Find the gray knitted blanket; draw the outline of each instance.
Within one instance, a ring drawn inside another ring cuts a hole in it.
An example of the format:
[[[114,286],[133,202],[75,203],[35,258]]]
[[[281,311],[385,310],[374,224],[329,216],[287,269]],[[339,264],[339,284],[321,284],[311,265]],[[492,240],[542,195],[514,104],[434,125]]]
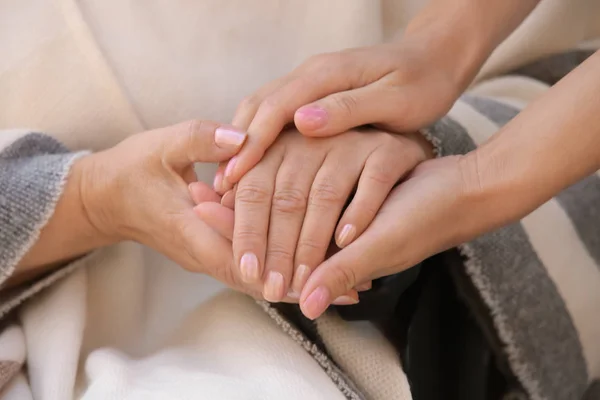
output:
[[[483,236],[461,246],[460,251],[465,256],[464,271],[477,290],[479,301],[489,315],[493,329],[500,341],[505,359],[525,395],[532,399],[581,399],[600,375],[600,320],[597,316],[600,309],[600,174],[595,174],[566,190],[520,222]],[[13,272],[15,266],[32,245],[54,209],[73,160],[81,154],[71,152],[55,140],[42,134],[31,133],[24,135],[0,134],[0,286]],[[483,142],[516,115],[528,100],[520,95],[538,93],[561,77],[584,57],[577,52],[551,58],[517,71],[521,76],[508,76],[481,85],[459,100],[448,115],[424,132],[434,143],[440,155],[464,154]],[[349,398],[383,398],[382,392],[394,398],[393,389],[376,392],[373,387],[387,385],[391,376],[400,372],[374,363],[368,373],[358,361],[361,357],[351,333],[356,328],[331,313],[311,326],[319,336],[318,342],[311,341],[298,325],[291,324],[274,309],[264,303],[264,309],[284,330],[309,351]],[[0,317],[7,319],[14,308],[70,271],[68,266],[23,287],[0,291]],[[22,360],[0,359],[0,389],[20,370]]]

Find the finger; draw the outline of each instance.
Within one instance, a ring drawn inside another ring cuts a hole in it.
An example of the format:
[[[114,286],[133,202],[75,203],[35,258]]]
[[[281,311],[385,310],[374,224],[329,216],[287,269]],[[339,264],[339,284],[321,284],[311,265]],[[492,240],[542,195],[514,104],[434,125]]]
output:
[[[263,99],[260,104],[248,129],[249,136],[246,144],[238,156],[228,164],[225,175],[230,182],[235,183],[260,160],[266,149],[270,146],[286,124],[294,120],[294,114],[299,107],[337,91],[349,89],[360,74],[360,70],[350,62],[353,58],[335,54],[321,56],[311,63],[316,66],[305,67],[298,72],[297,76]],[[316,123],[323,118],[318,110],[309,117]],[[342,74],[339,72],[345,68],[346,73]]]
[[[313,103],[300,108],[295,112],[294,121],[299,131],[308,136],[330,136],[363,125],[377,123],[387,123],[391,118],[402,121],[401,116],[405,114],[408,106],[406,97],[399,88],[391,88],[379,82],[376,82],[367,86],[352,90],[335,93],[321,99]],[[323,123],[316,124],[314,115],[321,115]]]
[[[345,294],[359,283],[370,280],[370,271],[380,267],[376,253],[382,248],[375,239],[362,237],[318,266],[308,279],[302,291],[300,298],[300,304],[303,314],[310,319],[314,319],[321,315],[334,300]]]
[[[237,186],[235,197],[235,222],[233,242],[234,256],[243,281],[247,283],[255,283],[259,281],[262,275],[262,269],[264,265],[271,204],[275,183],[275,178],[282,160],[282,152],[270,151],[265,158],[244,177]]]
[[[217,203],[205,202],[194,207],[194,212],[204,223],[210,227],[217,233],[228,240],[232,240],[234,225],[234,215],[233,211]],[[252,286],[244,285],[240,282],[233,286],[234,279],[232,275],[229,285],[238,290],[241,290],[258,299],[264,299],[260,293],[261,285]],[[294,297],[286,296],[280,301],[288,303],[298,303],[299,295]],[[229,252],[231,255],[231,248]],[[230,264],[228,267],[232,267]]]
[[[292,283],[292,291],[301,292],[305,282],[313,269],[323,261],[328,248],[341,212],[360,175],[362,166],[359,162],[345,163],[343,157],[354,157],[346,151],[344,155],[340,153],[330,153],[324,162],[315,179],[311,188],[307,209],[296,251],[295,265],[297,266]]]
[[[232,125],[244,131],[246,131],[250,125],[263,99],[294,78],[293,72],[292,73],[270,82],[263,86],[254,94],[243,99],[238,106],[235,113],[232,121]]]
[[[195,162],[217,162],[229,159],[240,149],[246,138],[246,134],[228,125],[222,125],[215,122],[198,120],[194,120],[167,128],[163,128],[156,131],[156,137],[163,152],[164,161],[170,165],[180,168],[184,168]],[[166,135],[167,131],[174,132]]]
[[[374,218],[392,189],[400,179],[416,166],[422,152],[410,142],[388,135],[389,143],[381,145],[369,156],[362,171],[354,197],[344,213],[338,224],[335,237],[337,246],[343,248],[363,233]]]
[[[193,164],[191,164],[181,172],[181,176],[183,179],[188,185],[198,180]]]
[[[214,230],[229,240],[233,240],[234,220],[234,212],[230,209],[221,205],[221,204],[213,202],[204,202],[206,203],[201,203],[194,207],[195,214]]]
[[[235,188],[231,190],[230,190],[224,194],[220,201],[221,205],[222,205],[232,210],[236,209],[235,208],[235,198],[236,188]]]
[[[263,293],[264,298],[271,302],[277,302],[282,299],[290,285],[294,271],[294,256],[306,210],[308,198],[311,186],[324,159],[324,155],[312,152],[294,153],[284,155],[284,160],[277,174],[271,210],[265,267],[265,282]]]
[[[220,196],[211,189],[208,185],[203,182],[193,182],[188,185],[189,192],[193,201],[195,205],[205,202],[210,202],[219,203],[221,200]]]
[[[214,179],[213,183],[213,187],[214,191],[221,195],[232,188],[228,187],[231,186],[224,178],[224,174],[227,162],[221,162],[218,166]]]

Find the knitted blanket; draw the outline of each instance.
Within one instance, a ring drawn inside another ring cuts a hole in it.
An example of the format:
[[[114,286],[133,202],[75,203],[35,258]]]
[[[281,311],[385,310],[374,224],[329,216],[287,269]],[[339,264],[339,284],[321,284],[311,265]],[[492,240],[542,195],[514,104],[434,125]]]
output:
[[[332,311],[313,323],[286,320],[274,307],[225,290],[213,297],[215,290],[206,283],[206,277],[194,276],[164,263],[159,254],[147,259],[138,244],[124,243],[91,254],[20,288],[0,291],[0,313],[3,323],[0,339],[0,383],[2,399],[134,398],[155,399],[170,398],[287,399],[411,399],[409,384],[393,346],[370,322],[345,322]],[[517,223],[481,237],[459,247],[466,260],[462,269],[477,290],[476,300],[489,316],[491,327],[500,342],[502,353],[524,396],[533,399],[580,399],[600,374],[600,321],[596,317],[600,302],[600,175],[596,173],[565,191]],[[84,153],[73,153],[55,139],[38,133],[15,132],[0,134],[0,285],[12,273],[16,264],[32,245],[56,205],[73,160]],[[515,74],[481,83],[456,103],[448,115],[424,132],[435,145],[439,154],[464,154],[482,143],[581,59],[581,53],[568,53],[533,64]]]

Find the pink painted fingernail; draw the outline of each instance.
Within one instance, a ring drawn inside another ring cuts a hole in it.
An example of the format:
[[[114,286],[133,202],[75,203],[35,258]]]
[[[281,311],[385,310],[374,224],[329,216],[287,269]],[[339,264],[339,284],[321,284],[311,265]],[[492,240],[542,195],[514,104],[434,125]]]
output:
[[[366,291],[371,289],[372,287],[372,281],[369,281],[369,282],[362,284],[356,286],[355,289],[358,291]]]
[[[288,297],[295,300],[299,299],[300,295],[296,292],[292,290],[291,290],[285,295]]]
[[[325,287],[318,287],[309,295],[303,303],[301,307],[304,314],[309,319],[313,320],[322,314],[326,310],[329,305],[330,301],[330,294],[329,290]]]
[[[247,283],[251,283],[257,281],[259,278],[259,273],[258,260],[255,254],[248,252],[243,255],[240,261],[240,269],[242,280]]]
[[[226,128],[221,127],[215,130],[215,143],[220,147],[230,147],[232,146],[237,147],[241,146],[244,142],[247,136],[246,134],[241,132]]]
[[[225,177],[231,177],[237,161],[237,157],[234,157],[230,159],[225,170]]]
[[[277,302],[281,301],[284,295],[284,278],[282,274],[278,272],[274,271],[270,271],[267,277],[265,285],[263,289],[263,295],[265,299],[270,302]]]
[[[217,172],[214,178],[213,185],[213,189],[218,192],[221,190],[223,181],[223,175],[219,172]]]
[[[349,244],[354,238],[354,237],[356,233],[356,229],[354,225],[350,224],[346,224],[342,229],[338,237],[337,243],[338,247],[342,248]]]
[[[339,305],[350,305],[357,304],[359,301],[356,299],[346,295],[342,295],[344,296],[340,296],[333,301],[332,304]]]
[[[301,293],[304,286],[310,275],[311,271],[309,267],[301,263],[296,269],[292,281],[291,288],[297,293]]]
[[[305,124],[306,124],[312,129],[317,129],[321,128],[327,124],[328,120],[328,115],[326,110],[322,108],[315,106],[305,106],[297,110],[295,117],[300,120]]]

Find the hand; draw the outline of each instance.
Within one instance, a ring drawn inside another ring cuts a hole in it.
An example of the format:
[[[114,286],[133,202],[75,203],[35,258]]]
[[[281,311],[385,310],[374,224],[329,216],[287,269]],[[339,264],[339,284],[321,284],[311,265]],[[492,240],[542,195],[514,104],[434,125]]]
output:
[[[461,64],[460,69],[452,63],[446,51],[432,51],[426,41],[414,38],[404,38],[398,42],[319,55],[310,59],[288,75],[266,85],[239,105],[232,124],[249,132],[248,141],[239,154],[219,169],[216,190],[223,194],[257,163],[285,125],[293,121],[300,132],[309,136],[331,136],[365,124],[374,124],[388,131],[399,132],[413,131],[429,124],[445,114],[470,79],[463,76],[465,67]]]
[[[305,316],[314,319],[323,313],[333,299],[359,283],[400,272],[413,266],[430,256],[459,244],[508,221],[494,219],[498,214],[498,204],[484,201],[480,198],[477,165],[470,156],[449,156],[426,161],[417,166],[408,178],[392,191],[368,229],[351,244],[318,266],[306,283],[300,297],[300,305]]]
[[[263,158],[239,183],[235,193],[235,229],[233,237],[234,256],[243,281],[249,283],[264,281],[263,297],[272,302],[279,301],[291,289],[290,296],[298,296],[312,270],[323,260],[335,230],[335,239],[339,247],[345,247],[365,230],[392,188],[404,175],[420,162],[431,156],[431,146],[418,134],[399,135],[364,130],[348,132],[331,138],[310,139],[295,131],[286,131]],[[357,301],[352,296],[352,286],[338,296],[350,295],[337,300],[345,303]],[[208,219],[213,210],[202,210],[203,204],[196,208],[202,217]],[[356,193],[340,220],[340,215],[354,188]],[[225,194],[224,203],[233,196]]]
[[[260,296],[260,288],[256,290],[240,282],[233,269],[231,243],[196,217],[192,209],[194,204],[189,194],[188,185],[197,180],[192,167],[194,162],[217,162],[231,157],[240,148],[246,136],[229,127],[206,121],[193,121],[132,136],[111,149],[85,157],[80,163],[82,203],[93,226],[106,237],[115,238],[111,241],[133,240],[154,248],[190,271],[207,273],[234,288],[256,296]],[[207,187],[201,194],[203,201],[220,201],[220,197]]]

